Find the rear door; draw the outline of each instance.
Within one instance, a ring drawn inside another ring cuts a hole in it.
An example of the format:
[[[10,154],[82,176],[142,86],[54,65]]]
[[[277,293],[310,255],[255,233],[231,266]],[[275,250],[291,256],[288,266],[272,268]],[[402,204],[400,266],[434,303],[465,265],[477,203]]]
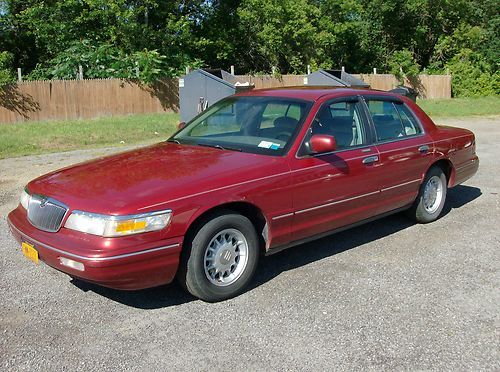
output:
[[[379,195],[378,172],[379,165],[377,147],[372,145],[373,135],[361,102],[358,97],[349,97],[326,102],[321,106],[306,135],[301,151],[291,161],[294,213],[292,228],[292,240],[298,240],[329,231],[373,216],[376,212],[380,199]],[[331,153],[312,155],[307,154],[308,141],[313,134],[329,134],[336,138],[337,150]]]
[[[417,194],[423,174],[429,165],[433,148],[432,138],[424,130],[417,118],[403,102],[394,97],[381,97],[365,96],[365,102],[371,123],[374,129],[376,137],[376,145],[380,158],[379,180],[381,189],[381,197],[384,202],[381,207],[381,213],[409,205],[413,202]]]

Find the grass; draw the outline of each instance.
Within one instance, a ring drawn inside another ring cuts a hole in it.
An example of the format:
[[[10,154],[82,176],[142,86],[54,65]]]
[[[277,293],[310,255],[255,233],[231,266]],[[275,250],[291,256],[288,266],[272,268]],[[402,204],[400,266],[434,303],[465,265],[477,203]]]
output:
[[[138,144],[145,144],[157,142],[168,138],[176,129],[179,118],[178,114],[171,113],[163,114],[146,114],[117,117],[109,117],[85,120],[49,121],[28,122],[9,124],[0,124],[0,158],[13,157],[79,149]]]
[[[500,96],[494,96],[492,97],[464,98],[444,99],[438,99],[418,100],[417,103],[427,114],[433,118],[452,118],[478,116],[487,116],[500,115]]]
[[[176,129],[179,118],[178,114],[171,113],[163,114],[145,114],[82,120],[28,122],[11,124],[0,124],[0,159],[4,158],[53,152],[58,152],[79,149],[138,144],[147,144],[161,141],[169,137]],[[481,97],[479,98],[467,98],[428,100],[420,100],[416,102],[433,118],[447,118],[500,115],[500,97]]]

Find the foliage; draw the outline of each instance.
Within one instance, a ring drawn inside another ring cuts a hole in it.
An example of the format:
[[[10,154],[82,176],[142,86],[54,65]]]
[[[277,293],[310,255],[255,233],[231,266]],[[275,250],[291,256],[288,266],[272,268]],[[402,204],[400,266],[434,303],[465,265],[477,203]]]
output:
[[[4,52],[0,52],[0,87],[1,87],[8,84],[13,82],[14,81],[14,77],[12,73],[11,68],[13,58],[12,54],[6,51],[2,51]]]
[[[311,20],[318,17],[317,8],[310,6],[306,0],[246,0],[238,10],[238,14],[247,39],[249,50],[254,54],[250,56],[257,69],[269,70],[273,67],[277,67],[278,72],[303,73],[308,61],[313,58],[315,51],[315,35],[317,30]],[[259,13],[254,11],[260,9]]]
[[[500,71],[492,72],[490,67],[485,61],[484,57],[468,49],[463,49],[446,64],[447,69],[452,73],[452,81],[453,93],[455,97],[468,97],[494,95],[500,95]]]
[[[85,77],[119,77],[136,78],[148,82],[158,76],[182,75],[186,66],[227,67],[234,64],[238,73],[257,72],[270,73],[274,66],[277,74],[305,73],[308,64],[313,68],[340,68],[359,73],[370,72],[375,67],[381,72],[394,72],[411,78],[422,68],[427,72],[453,72],[456,95],[498,94],[498,70],[500,58],[500,18],[497,0],[188,0],[161,1],[157,0],[3,0],[0,15],[0,50],[11,51],[13,58],[9,71],[21,67],[30,78],[75,77],[79,65],[83,65]]]
[[[53,59],[47,62],[44,66],[38,65],[32,72],[29,77],[33,79],[72,79],[76,77],[79,71],[79,66],[82,66],[83,72],[85,78],[110,78],[108,77],[131,79],[137,79],[146,83],[151,83],[167,73],[173,74],[164,63],[166,57],[160,54],[155,50],[151,51],[145,50],[134,52],[128,55],[124,53],[114,45],[108,44],[95,45],[88,40],[73,42],[69,48],[59,54]]]
[[[403,86],[405,77],[411,79],[417,77],[420,71],[420,67],[416,61],[413,55],[410,51],[407,50],[395,51],[389,59],[388,64],[390,73],[394,74]]]

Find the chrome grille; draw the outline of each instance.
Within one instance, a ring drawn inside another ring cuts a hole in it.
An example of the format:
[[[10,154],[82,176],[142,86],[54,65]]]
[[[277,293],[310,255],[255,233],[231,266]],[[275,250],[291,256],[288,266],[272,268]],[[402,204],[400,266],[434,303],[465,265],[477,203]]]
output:
[[[42,230],[50,232],[55,232],[60,229],[63,219],[68,209],[61,203],[53,199],[37,195],[31,195],[28,207],[28,219],[32,225]]]

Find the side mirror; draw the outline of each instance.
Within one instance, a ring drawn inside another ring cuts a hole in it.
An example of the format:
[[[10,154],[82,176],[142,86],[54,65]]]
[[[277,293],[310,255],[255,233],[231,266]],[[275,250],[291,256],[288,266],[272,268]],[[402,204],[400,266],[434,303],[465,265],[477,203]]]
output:
[[[186,122],[179,122],[178,127],[179,130],[182,129],[186,126]]]
[[[337,147],[335,138],[332,135],[316,134],[311,137],[310,142],[310,148],[312,152],[317,154],[320,153],[324,153],[331,152],[335,151]]]

